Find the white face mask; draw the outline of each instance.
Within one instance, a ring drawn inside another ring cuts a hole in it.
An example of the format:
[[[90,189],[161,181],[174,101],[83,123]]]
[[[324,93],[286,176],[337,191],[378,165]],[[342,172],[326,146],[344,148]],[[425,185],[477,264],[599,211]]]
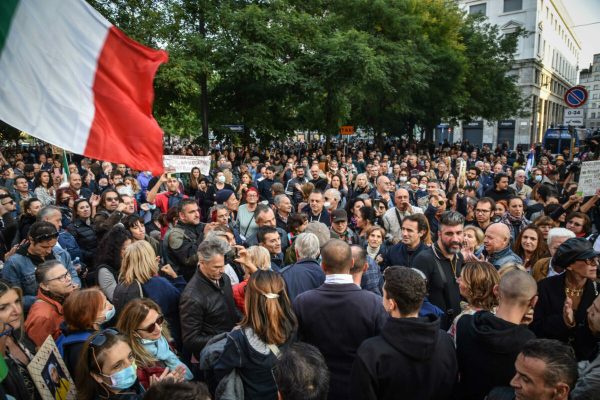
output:
[[[217,178],[218,182],[223,183],[225,183],[226,179],[225,176],[220,176]]]
[[[324,206],[327,210],[331,205],[331,203],[329,202],[324,202]]]
[[[422,184],[420,186],[419,184],[419,189],[422,190],[426,190],[427,186]]]
[[[403,183],[407,181],[407,177],[405,176],[400,176],[399,180],[401,181],[399,182],[403,182]]]

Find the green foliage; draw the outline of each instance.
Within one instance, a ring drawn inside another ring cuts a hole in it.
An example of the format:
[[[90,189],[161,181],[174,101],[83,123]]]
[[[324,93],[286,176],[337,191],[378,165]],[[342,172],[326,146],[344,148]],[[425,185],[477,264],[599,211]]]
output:
[[[378,136],[384,133],[394,135],[411,134],[416,125],[430,132],[442,120],[471,119],[481,117],[492,120],[507,118],[518,113],[525,105],[515,79],[509,73],[521,30],[505,36],[481,17],[468,16],[451,0],[97,0],[89,0],[91,4],[132,37],[147,45],[166,49],[170,55],[169,63],[160,68],[156,81],[155,115],[162,128],[170,134],[196,137],[209,127],[217,137],[229,137],[236,143],[247,143],[258,137],[263,143],[288,136],[297,130],[310,130],[332,135],[337,133],[339,126],[349,124],[372,131]],[[244,134],[233,134],[222,125],[239,124],[244,126]]]

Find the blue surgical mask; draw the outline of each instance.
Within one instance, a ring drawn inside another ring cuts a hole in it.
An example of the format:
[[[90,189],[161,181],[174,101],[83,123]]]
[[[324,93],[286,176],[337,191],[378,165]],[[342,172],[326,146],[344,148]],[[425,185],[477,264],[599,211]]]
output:
[[[107,311],[105,315],[105,319],[104,323],[108,322],[109,321],[114,317],[116,312],[114,306],[112,308]]]
[[[110,387],[115,390],[125,390],[130,388],[136,382],[137,378],[137,367],[135,363],[131,363],[133,364],[128,367],[123,369],[107,377],[111,378],[111,383]]]
[[[536,175],[535,177],[535,181],[537,182],[541,182],[543,178],[542,175]]]

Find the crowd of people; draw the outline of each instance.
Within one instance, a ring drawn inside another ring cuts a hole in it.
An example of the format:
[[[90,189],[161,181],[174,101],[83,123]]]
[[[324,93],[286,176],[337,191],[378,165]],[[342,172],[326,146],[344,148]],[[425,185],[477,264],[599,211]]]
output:
[[[48,337],[53,337],[80,399],[376,399],[600,399],[600,298],[598,294],[598,258],[600,254],[600,187],[594,196],[578,195],[579,161],[594,157],[583,148],[556,155],[539,148],[530,164],[521,149],[474,147],[466,143],[438,145],[391,140],[383,148],[369,142],[334,143],[327,152],[320,143],[281,142],[268,148],[213,145],[210,174],[205,176],[197,166],[188,173],[154,176],[149,172],[73,155],[67,166],[48,146],[6,147],[0,155],[0,353],[8,367],[0,386],[0,398],[37,399],[43,396],[27,366]],[[175,151],[188,156],[206,153],[191,144]]]

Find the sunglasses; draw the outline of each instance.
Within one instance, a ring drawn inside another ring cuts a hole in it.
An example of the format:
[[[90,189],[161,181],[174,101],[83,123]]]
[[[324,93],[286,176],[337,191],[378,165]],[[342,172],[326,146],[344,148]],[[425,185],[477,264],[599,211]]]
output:
[[[138,329],[135,330],[138,331],[142,331],[148,333],[153,333],[156,325],[161,326],[163,326],[162,325],[164,321],[164,317],[162,315],[158,317],[155,322],[144,328]]]
[[[32,238],[34,242],[48,241],[54,239],[58,238],[59,234],[60,233],[56,232],[54,233],[42,234],[38,236]]]
[[[106,201],[113,202],[117,201],[120,199],[117,197],[113,197],[115,198],[111,197],[110,198],[108,197],[107,196]]]
[[[91,339],[89,347],[91,348],[94,347],[100,347],[104,345],[108,339],[108,335],[115,336],[120,334],[117,330],[110,328],[106,329],[99,332]]]
[[[4,205],[8,205],[15,204],[15,201],[14,200],[10,200],[10,201],[3,203],[0,204]]]

